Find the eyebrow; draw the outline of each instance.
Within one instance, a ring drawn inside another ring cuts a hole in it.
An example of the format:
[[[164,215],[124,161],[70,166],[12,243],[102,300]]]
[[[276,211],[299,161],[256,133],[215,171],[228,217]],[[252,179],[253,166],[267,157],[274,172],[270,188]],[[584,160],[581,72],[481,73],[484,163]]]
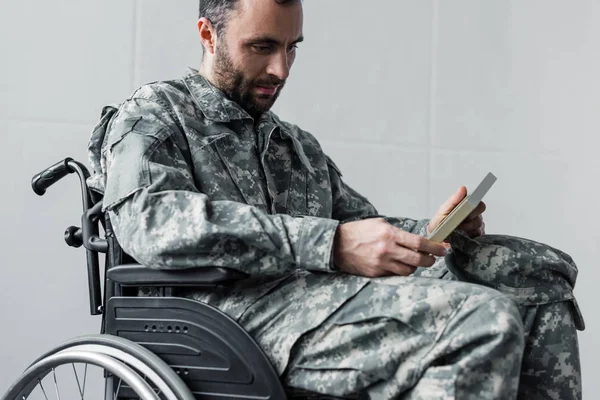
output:
[[[246,40],[247,43],[266,43],[275,45],[279,46],[282,43],[278,40],[268,36],[261,36],[252,38]],[[304,41],[304,36],[301,36],[291,43],[296,44],[301,42]]]

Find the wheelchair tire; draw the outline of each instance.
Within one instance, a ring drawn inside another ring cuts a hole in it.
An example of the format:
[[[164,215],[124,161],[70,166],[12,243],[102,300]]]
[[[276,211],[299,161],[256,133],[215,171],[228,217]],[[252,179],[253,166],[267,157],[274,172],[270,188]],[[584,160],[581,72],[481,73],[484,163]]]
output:
[[[195,400],[193,395],[178,375],[161,359],[149,350],[138,344],[126,339],[111,335],[87,335],[71,339],[55,347],[38,358],[31,366],[49,357],[71,351],[98,354],[112,358],[132,368],[139,375],[144,377],[146,381],[153,383],[166,400]]]
[[[66,351],[81,351],[98,353],[110,356],[120,361],[133,368],[139,375],[144,376],[145,380],[155,385],[161,394],[163,394],[166,400],[181,400],[181,398],[176,396],[167,384],[160,377],[155,371],[156,365],[152,367],[145,364],[141,361],[119,349],[111,347],[93,344],[88,344],[84,345],[77,345],[56,354],[60,354]]]
[[[94,345],[99,346],[105,346],[103,351],[101,347],[98,350],[112,356],[119,358],[122,362],[126,362],[126,356],[117,356],[117,354],[125,354],[134,358],[150,368],[159,378],[150,380],[161,389],[168,399],[187,400],[195,400],[195,398],[181,378],[177,375],[173,369],[154,353],[142,346],[132,341],[117,336],[105,334],[95,334],[76,337],[60,344],[40,357],[38,360],[61,351],[78,346]],[[162,388],[161,380],[165,384],[174,396],[174,397],[169,396],[169,391]],[[149,378],[153,374],[137,370],[143,373]],[[109,348],[118,350],[123,353],[118,353],[110,350]]]
[[[124,363],[107,355],[94,352],[82,351],[78,351],[66,349],[55,354],[50,355],[39,360],[29,367],[11,387],[8,391],[2,398],[2,400],[23,400],[28,398],[31,393],[37,386],[41,384],[41,380],[52,372],[56,381],[55,369],[60,366],[77,363],[83,363],[100,367],[128,384],[131,388],[141,399],[148,400],[161,400],[158,396],[146,381],[136,372]],[[57,397],[61,398],[58,393],[58,385],[56,385]],[[45,398],[47,398],[45,391],[41,385]]]

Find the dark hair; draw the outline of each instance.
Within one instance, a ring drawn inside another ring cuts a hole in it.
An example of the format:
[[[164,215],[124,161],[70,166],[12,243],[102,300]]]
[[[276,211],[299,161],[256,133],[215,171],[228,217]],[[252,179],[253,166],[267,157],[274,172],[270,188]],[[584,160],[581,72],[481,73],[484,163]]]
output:
[[[200,0],[199,11],[199,18],[206,17],[218,33],[225,29],[231,12],[237,4],[239,0]],[[283,4],[290,3],[298,0],[273,0],[279,4]]]

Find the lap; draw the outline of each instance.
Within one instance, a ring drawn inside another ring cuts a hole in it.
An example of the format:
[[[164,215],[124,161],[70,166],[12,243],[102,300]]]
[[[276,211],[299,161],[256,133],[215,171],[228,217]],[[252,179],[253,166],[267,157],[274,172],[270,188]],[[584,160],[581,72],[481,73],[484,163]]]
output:
[[[432,268],[419,268],[413,276],[372,279],[355,295],[339,307],[322,324],[300,336],[292,350],[288,369],[283,377],[287,384],[298,387],[327,388],[350,394],[375,382],[383,382],[393,376],[395,385],[411,387],[423,373],[422,363],[442,334],[452,329],[460,342],[477,326],[472,319],[468,324],[462,324],[473,309],[479,308],[479,315],[475,323],[493,331],[496,310],[521,324],[521,317],[536,316],[539,309],[560,302],[557,313],[567,313],[573,300],[570,281],[547,273],[542,265],[523,268],[513,263],[505,264],[489,256],[476,258],[476,266],[455,264],[449,269],[445,258],[439,258]],[[534,326],[527,323],[526,333]],[[396,387],[401,393],[403,388]]]
[[[488,288],[466,283],[414,277],[391,277],[372,279],[343,274],[310,273],[299,271],[251,305],[238,320],[265,351],[280,374],[285,370],[293,347],[303,335],[317,329],[328,321],[337,325],[362,324],[368,320],[391,319],[397,322],[406,336],[423,335],[435,337],[455,311],[468,297],[471,304],[482,303],[501,293]]]
[[[501,298],[506,305],[500,306],[512,314],[517,303],[522,313],[526,313],[532,297],[521,296],[530,292],[528,287],[497,285],[496,281],[510,282],[505,278],[519,277],[514,268],[505,268],[498,262],[494,262],[491,270],[487,270],[484,263],[479,263],[477,268],[464,269],[474,278],[487,276],[493,271],[494,281],[474,280],[463,283],[464,276],[448,268],[445,258],[439,258],[432,268],[420,268],[412,277],[391,277],[371,279],[342,274],[322,274],[303,271],[262,298],[248,309],[240,321],[271,358],[279,373],[283,374],[288,365],[308,371],[317,371],[322,379],[327,379],[329,373],[355,374],[353,381],[358,382],[369,374],[385,374],[394,362],[404,359],[402,366],[412,371],[411,362],[416,362],[441,335],[459,311],[465,314],[488,303],[495,298]],[[570,297],[551,298],[539,292],[547,277],[531,269],[527,280],[518,279],[514,282],[537,286],[533,300],[565,301]],[[554,281],[554,286],[570,289],[569,282]],[[493,315],[481,313],[481,323],[487,324]],[[477,261],[490,259],[481,257]]]
[[[336,310],[323,324],[301,336],[292,349],[289,365],[283,378],[287,385],[315,390],[338,391],[337,395],[358,391],[379,381],[385,381],[393,377],[396,382],[395,389],[401,392],[413,386],[422,375],[434,346],[442,341],[442,335],[454,329],[453,321],[466,319],[473,314],[473,310],[489,304],[492,299],[499,299],[509,305],[502,309],[511,309],[516,315],[516,308],[513,303],[498,291],[464,282],[412,277],[389,277],[373,279],[353,297]],[[492,330],[495,309],[490,307],[484,318]]]

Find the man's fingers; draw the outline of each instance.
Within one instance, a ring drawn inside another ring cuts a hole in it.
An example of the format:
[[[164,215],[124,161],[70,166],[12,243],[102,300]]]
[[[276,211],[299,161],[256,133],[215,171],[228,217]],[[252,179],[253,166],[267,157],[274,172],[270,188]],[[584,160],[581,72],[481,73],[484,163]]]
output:
[[[477,206],[470,214],[465,220],[465,221],[469,221],[474,219],[481,215],[486,209],[486,205],[482,200]]]
[[[465,198],[467,194],[467,190],[465,186],[460,186],[459,188],[446,202],[441,205],[431,220],[427,227],[428,233],[434,230],[447,215]]]
[[[391,274],[395,275],[404,276],[408,276],[412,274],[416,271],[417,268],[413,266],[405,264],[405,263],[393,261],[388,264],[386,270],[390,272]]]
[[[415,267],[430,267],[435,263],[435,259],[432,255],[421,252],[399,247],[397,253],[391,257],[394,259],[392,260],[400,263]]]
[[[485,223],[481,215],[475,219],[469,222],[465,222],[457,228],[465,232],[468,236],[472,238],[480,236],[485,234]]]
[[[480,225],[471,237],[473,237],[472,238],[480,236],[485,235],[485,222],[482,222],[481,227]]]
[[[465,186],[460,186],[458,190],[443,204],[442,208],[445,212],[444,213],[448,213],[465,198],[467,194],[467,190]]]
[[[446,251],[445,247],[441,244],[430,241],[425,238],[421,236],[406,232],[399,229],[396,233],[396,243],[401,246],[409,250],[413,250],[421,253],[430,254],[441,257],[445,255]]]
[[[476,215],[472,220],[468,221],[464,221],[458,228],[468,233],[474,232],[475,231],[479,229],[483,226],[483,217],[480,215]]]
[[[433,242],[423,237],[419,237],[417,240],[418,246],[414,247],[414,250],[428,254],[440,257],[445,256],[447,251],[445,247],[440,243]]]

